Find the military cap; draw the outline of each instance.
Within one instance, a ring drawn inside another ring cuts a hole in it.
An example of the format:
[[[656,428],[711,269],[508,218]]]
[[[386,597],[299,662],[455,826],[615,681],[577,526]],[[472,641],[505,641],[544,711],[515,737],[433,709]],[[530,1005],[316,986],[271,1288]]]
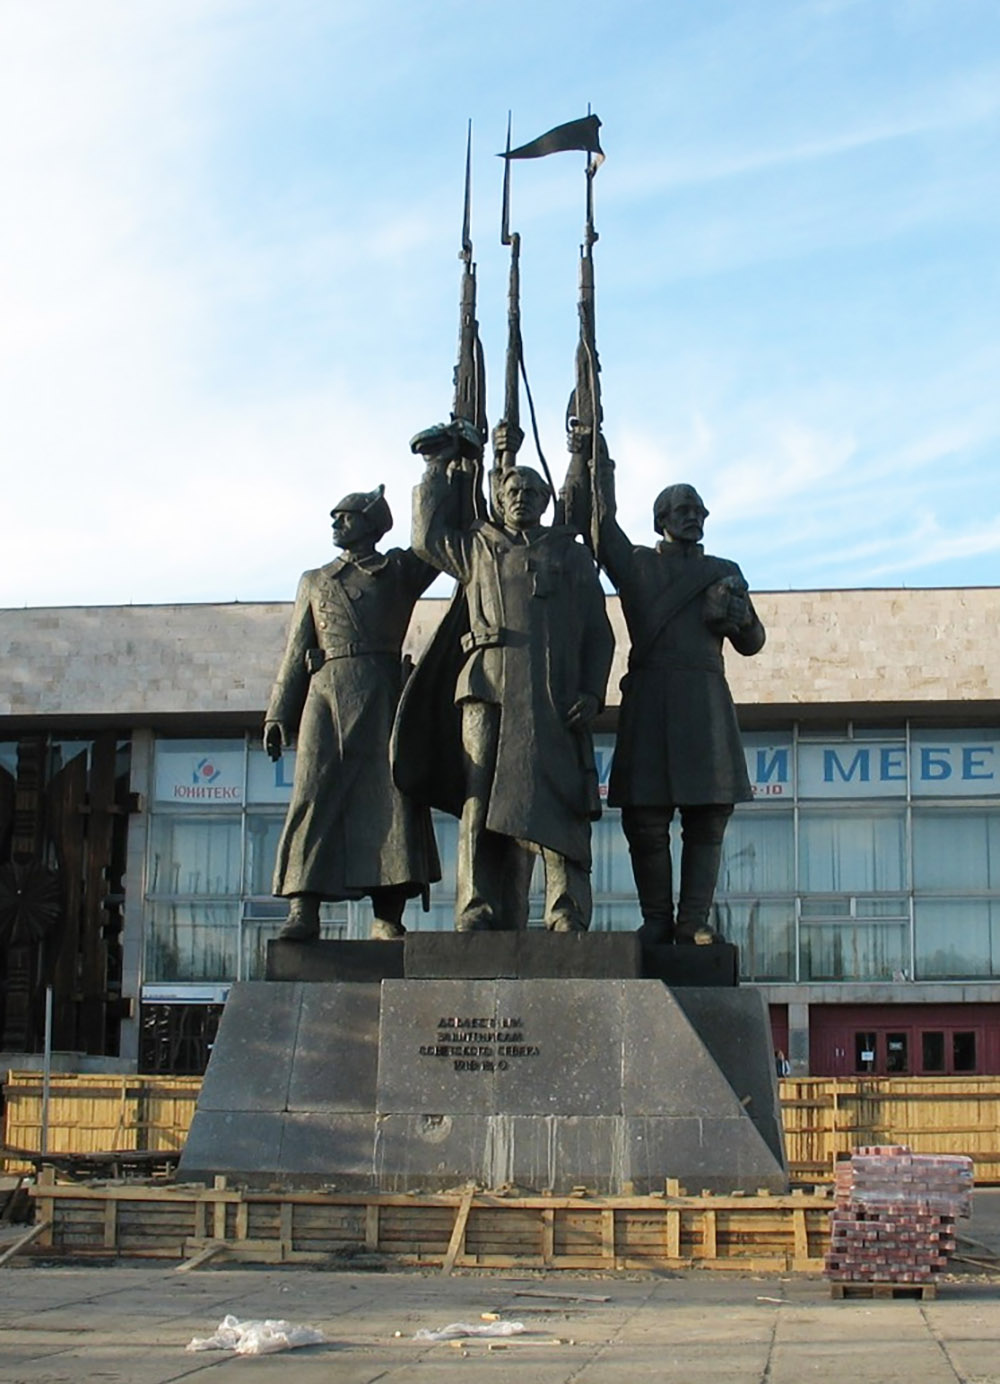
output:
[[[388,504],[384,497],[385,484],[381,484],[370,492],[352,492],[339,501],[330,511],[331,517],[339,513],[360,513],[366,515],[373,527],[377,529],[380,536],[389,531],[393,523],[392,515]]]

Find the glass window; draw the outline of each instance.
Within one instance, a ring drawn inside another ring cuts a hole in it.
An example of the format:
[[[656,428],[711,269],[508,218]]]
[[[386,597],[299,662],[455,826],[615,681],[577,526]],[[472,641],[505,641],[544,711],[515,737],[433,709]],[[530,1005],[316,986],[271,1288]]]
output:
[[[909,967],[909,931],[905,924],[845,922],[804,924],[801,931],[802,978],[815,981],[866,980],[890,980]]]
[[[273,875],[279,840],[283,829],[285,814],[254,812],[246,816],[246,844],[245,893],[256,896],[272,895]]]
[[[794,900],[740,900],[724,898],[716,901],[714,925],[726,940],[739,946],[741,974],[744,980],[765,980],[782,981],[794,979]]]
[[[151,905],[145,952],[144,978],[152,982],[177,981],[227,981],[237,976],[239,951],[239,907],[237,903],[201,902],[158,902]]]
[[[905,1032],[891,1032],[886,1034],[886,1073],[891,1074],[902,1074],[909,1071],[908,1045],[909,1035]]]
[[[793,817],[791,812],[772,812],[757,809],[734,813],[726,829],[718,888],[719,894],[791,893],[794,889],[794,844]]]
[[[945,1035],[943,1031],[926,1031],[921,1034],[921,1070],[926,1073],[943,1073],[945,1069]]]
[[[871,1073],[874,1069],[877,1058],[876,1033],[871,1031],[855,1032],[854,1043],[855,1071],[861,1073]]]
[[[198,896],[239,895],[242,851],[242,822],[239,816],[220,815],[160,814],[151,820],[148,894]]]
[[[800,816],[800,883],[803,891],[847,893],[880,891],[897,891],[905,888],[905,818],[903,812],[872,812],[859,807],[849,809],[805,811]]]
[[[1000,810],[968,811],[944,808],[915,808],[913,815],[913,867],[915,888],[969,892],[1000,889]]]
[[[960,979],[997,974],[997,963],[1000,958],[1000,901],[974,898],[960,899],[917,898],[914,902],[916,975],[918,979]]]
[[[953,1060],[953,1069],[954,1073],[973,1072],[977,1070],[976,1053],[976,1033],[972,1031],[955,1031],[952,1036]]]

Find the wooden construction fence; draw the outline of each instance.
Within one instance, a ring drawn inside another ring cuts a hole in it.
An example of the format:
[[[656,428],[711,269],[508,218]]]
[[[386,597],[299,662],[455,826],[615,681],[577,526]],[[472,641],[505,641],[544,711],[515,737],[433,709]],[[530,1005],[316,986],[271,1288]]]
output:
[[[117,1150],[181,1151],[192,1119],[201,1086],[201,1078],[130,1075],[53,1074],[49,1086],[48,1153],[100,1153]],[[3,1144],[6,1148],[38,1152],[42,1149],[42,1073],[11,1071],[4,1086]],[[23,1172],[30,1166],[15,1157],[6,1157],[3,1165],[6,1172]]]
[[[865,1144],[904,1143],[918,1153],[965,1154],[973,1159],[977,1184],[1000,1183],[1000,1076],[964,1077],[893,1077],[861,1078],[788,1078],[779,1083],[787,1155],[792,1176],[797,1181],[824,1181],[831,1177],[834,1163],[853,1148]]]
[[[716,1269],[820,1272],[827,1243],[830,1197],[800,1194],[789,1196],[512,1197],[467,1190],[437,1195],[348,1194],[229,1188],[221,1177],[212,1188],[193,1183],[164,1186],[130,1183],[103,1185],[58,1184],[52,1169],[45,1169],[33,1190],[40,1233],[29,1251],[38,1257],[134,1257],[170,1259],[192,1268],[208,1260],[264,1264],[361,1264],[377,1255],[398,1264],[442,1268],[622,1270],[698,1267]]]
[[[1000,1075],[968,1078],[894,1077],[868,1078],[789,1078],[779,1082],[787,1153],[793,1180],[807,1183],[829,1181],[837,1158],[859,1144],[901,1142],[922,1153],[962,1153],[973,1157],[978,1184],[1000,1182]],[[178,1151],[182,1148],[202,1083],[199,1077],[52,1075],[48,1142],[50,1152],[87,1153],[123,1149]],[[36,1072],[11,1072],[5,1087],[3,1143],[11,1148],[41,1150],[41,1075]],[[6,1171],[21,1171],[25,1168],[8,1159]]]

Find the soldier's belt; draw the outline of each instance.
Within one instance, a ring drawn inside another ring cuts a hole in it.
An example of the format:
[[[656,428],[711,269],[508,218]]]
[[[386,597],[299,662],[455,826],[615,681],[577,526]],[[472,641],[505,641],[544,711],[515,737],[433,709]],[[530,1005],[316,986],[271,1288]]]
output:
[[[506,641],[505,632],[501,627],[480,631],[469,631],[462,636],[460,642],[462,651],[467,654],[479,649],[493,648],[502,646]]]
[[[368,655],[389,654],[399,657],[399,647],[394,645],[367,643],[362,640],[333,645],[324,649],[310,649],[305,652],[304,658],[307,671],[312,674],[318,671],[326,662],[339,659]]]
[[[724,673],[724,663],[721,657],[714,659],[710,657],[698,658],[665,655],[661,654],[636,660],[630,658],[628,664],[628,672],[663,671],[682,671]]]

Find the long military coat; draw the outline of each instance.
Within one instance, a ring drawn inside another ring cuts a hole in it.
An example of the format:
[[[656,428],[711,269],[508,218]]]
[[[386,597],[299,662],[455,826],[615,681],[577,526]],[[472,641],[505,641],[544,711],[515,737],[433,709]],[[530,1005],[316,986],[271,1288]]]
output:
[[[431,467],[414,492],[413,547],[422,558],[458,579],[465,592],[460,656],[441,665],[457,671],[449,687],[428,688],[426,695],[495,703],[501,707],[498,753],[487,816],[488,830],[546,847],[588,866],[590,860],[590,820],[599,814],[590,733],[566,726],[566,715],[581,693],[590,693],[603,705],[614,646],[603,593],[592,557],[567,527],[540,528],[524,537],[482,520],[463,528],[455,522],[454,495],[445,476]],[[400,740],[398,754],[404,759],[419,737],[414,727],[435,721],[435,712],[409,705],[410,728]],[[455,766],[444,761],[460,752],[455,739],[440,741],[436,772],[443,782],[456,782]],[[396,765],[397,781],[409,780],[406,763]],[[451,621],[441,630],[445,639],[457,637]]]
[[[614,806],[679,806],[735,803],[752,797],[733,701],[726,681],[722,649],[726,636],[741,654],[753,655],[764,645],[765,631],[754,611],[752,623],[743,630],[721,632],[706,623],[705,606],[707,588],[725,577],[743,577],[737,564],[704,554],[701,546],[662,542],[655,548],[633,546],[612,517],[602,520],[598,556],[618,590],[632,645],[627,673],[621,684],[622,701],[607,801]]]
[[[409,551],[394,549],[357,561],[340,558],[322,568],[306,572],[300,580],[285,654],[271,697],[266,717],[298,732],[293,793],[278,850],[273,887],[276,895],[315,893],[328,900],[360,898],[379,886],[406,885],[414,895],[441,876],[428,812],[405,799],[392,783],[389,762],[389,740],[401,688],[401,647],[416,600],[438,573]],[[309,672],[307,656],[313,665],[325,659],[315,672]]]

